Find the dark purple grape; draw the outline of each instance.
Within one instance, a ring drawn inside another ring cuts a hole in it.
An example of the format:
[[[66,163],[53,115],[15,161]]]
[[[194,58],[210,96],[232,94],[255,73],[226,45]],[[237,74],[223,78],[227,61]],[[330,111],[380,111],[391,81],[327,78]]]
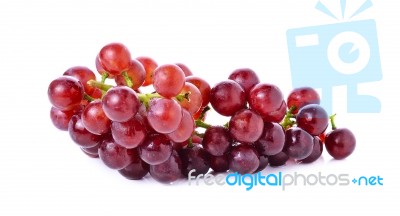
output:
[[[247,109],[243,109],[235,114],[230,120],[229,125],[229,130],[232,137],[236,140],[240,142],[248,143],[252,143],[258,140],[262,134],[264,125],[263,120],[258,114],[253,111]]]
[[[221,156],[225,154],[229,149],[232,143],[232,139],[228,130],[225,128],[221,126],[212,126],[206,130],[204,135],[202,144],[205,150],[212,155],[217,156]]]
[[[244,144],[240,144],[240,145],[233,147],[231,152],[229,154],[229,167],[232,172],[237,172],[240,174],[250,174],[255,172],[258,168],[260,164],[259,156],[255,148],[250,145]]]
[[[314,136],[317,136],[321,134],[325,131],[328,126],[329,120],[327,112],[319,105],[315,104],[310,104],[301,108],[298,113],[296,117],[296,121],[298,126]]]
[[[177,180],[182,177],[181,170],[182,172],[182,164],[179,156],[177,152],[173,150],[171,157],[166,161],[160,164],[156,165],[151,165],[150,168],[150,173],[153,178],[158,181],[164,183],[171,183]]]
[[[225,172],[229,170],[229,159],[227,155],[217,156],[212,156],[211,154],[210,159],[210,166],[214,172]]]
[[[149,165],[142,160],[140,158],[139,153],[137,149],[135,149],[134,151],[133,149],[132,162],[132,163],[126,167],[118,171],[121,175],[130,180],[137,180],[141,179],[145,176],[146,176],[149,171]]]
[[[307,157],[312,153],[313,147],[313,137],[303,129],[296,127],[292,127],[287,130],[285,136],[285,141],[284,152],[290,157],[297,160],[301,160],[306,158]]]
[[[148,136],[144,141],[139,147],[140,156],[142,160],[151,165],[155,165],[160,164],[168,160],[171,155],[172,151],[173,144],[172,143],[165,135],[159,134],[155,134]]]
[[[260,162],[259,166],[255,172],[255,173],[263,171],[268,165],[269,162],[268,157],[269,156],[260,155],[261,156],[259,158]]]
[[[261,136],[257,142],[256,141],[255,146],[258,151],[261,155],[265,155],[268,156],[275,155],[282,151],[285,143],[285,134],[284,130],[280,124],[267,122],[264,125],[264,130]]]
[[[193,147],[188,147],[184,148],[179,151],[179,155],[181,159],[182,163],[182,173],[186,178],[192,169],[197,170],[190,175],[196,176],[200,174],[204,174],[208,172],[210,167],[209,164],[209,154],[199,145],[201,144],[196,144],[195,143]]]
[[[117,144],[112,138],[113,137],[109,137],[105,139],[104,139],[102,143],[100,144],[98,153],[100,158],[106,166],[110,167],[109,168],[118,170],[122,169],[126,167],[132,162],[133,150],[134,149],[127,149]]]
[[[305,163],[311,163],[315,161],[322,155],[323,149],[323,143],[319,137],[314,137],[313,140],[313,149],[311,154],[306,158],[302,160],[300,160],[300,162]]]
[[[244,91],[241,86],[237,83],[231,80],[227,80],[219,83],[211,89],[211,93],[210,100],[212,107],[220,114],[224,116],[232,116],[238,111],[242,109],[246,106],[246,96]]]
[[[325,140],[325,146],[329,154],[336,159],[340,160],[345,158],[352,154],[356,146],[356,139],[354,135],[349,129],[345,128],[340,128],[332,131],[327,134]]]
[[[280,152],[280,153],[268,157],[269,163],[271,167],[276,167],[285,165],[288,160],[289,160],[289,156],[285,153],[284,152]]]
[[[297,88],[292,90],[287,99],[288,106],[290,109],[293,105],[297,108],[291,113],[295,114],[304,106],[310,104],[320,104],[320,98],[318,94],[313,88],[307,87],[300,87],[302,88]]]
[[[80,115],[74,115],[70,120],[68,128],[69,134],[72,140],[81,147],[86,148],[88,148],[96,146],[101,142],[102,138],[102,136],[91,133],[85,128],[82,122],[81,117]]]
[[[258,77],[256,73],[252,70],[248,68],[241,68],[233,71],[228,78],[229,79],[234,81],[238,83],[244,90],[247,96],[250,91],[252,87],[253,87],[260,82]]]

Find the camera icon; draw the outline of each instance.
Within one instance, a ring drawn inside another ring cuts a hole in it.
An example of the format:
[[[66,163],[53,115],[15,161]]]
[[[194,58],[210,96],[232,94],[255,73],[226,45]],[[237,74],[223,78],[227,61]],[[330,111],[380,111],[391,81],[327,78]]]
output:
[[[325,25],[293,29],[287,30],[287,40],[293,87],[310,86],[310,87],[322,89],[322,104],[326,109],[328,113],[332,113],[332,90],[334,86],[347,85],[347,110],[351,113],[378,113],[381,109],[381,105],[379,99],[368,95],[359,95],[357,92],[357,84],[382,80],[382,73],[377,35],[376,24],[374,20],[362,20],[349,22]]]

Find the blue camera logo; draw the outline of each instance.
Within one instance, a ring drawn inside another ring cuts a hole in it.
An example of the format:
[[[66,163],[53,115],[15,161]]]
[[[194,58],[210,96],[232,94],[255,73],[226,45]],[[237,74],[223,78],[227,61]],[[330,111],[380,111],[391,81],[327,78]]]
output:
[[[310,86],[314,88],[322,89],[322,104],[326,109],[328,113],[332,113],[332,90],[334,86],[347,85],[347,110],[351,113],[378,113],[381,109],[380,101],[375,97],[367,95],[359,95],[357,91],[357,85],[360,83],[378,81],[382,79],[382,72],[380,59],[376,25],[375,20],[364,20],[360,21],[356,21],[325,25],[293,29],[287,30],[287,39],[292,77],[292,87]],[[372,6],[372,2],[368,0],[355,12],[350,17],[350,18],[358,14]],[[319,1],[316,8],[328,15],[337,18]],[[343,18],[345,14],[346,0],[341,0]]]

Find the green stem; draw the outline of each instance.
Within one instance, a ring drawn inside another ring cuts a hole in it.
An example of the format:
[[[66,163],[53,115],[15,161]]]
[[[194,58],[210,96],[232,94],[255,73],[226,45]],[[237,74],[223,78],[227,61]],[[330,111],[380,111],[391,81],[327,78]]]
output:
[[[337,128],[334,120],[336,116],[336,114],[333,114],[333,115],[329,117],[331,122],[332,130],[336,130]]]
[[[102,75],[101,79],[101,83],[103,83],[104,84],[109,75],[107,72],[104,72]]]
[[[211,110],[210,106],[206,106],[206,108],[205,106],[202,112],[199,117],[199,119],[203,120],[205,116],[206,113],[210,110]]]
[[[187,93],[181,94],[180,93],[177,97],[176,95],[176,99],[180,102],[184,101],[182,100],[186,100],[190,101],[189,95],[192,93],[188,92]]]
[[[156,98],[162,98],[162,96],[157,93],[149,93],[147,94],[143,93],[139,93],[138,96],[139,100],[146,106],[147,109],[149,107],[149,103],[151,99]]]
[[[226,122],[223,126],[228,129],[229,127],[229,122]]]
[[[207,129],[213,126],[204,122],[200,119],[199,119],[195,121],[196,127],[199,127]]]
[[[188,141],[187,149],[188,148],[193,148],[194,147],[192,137],[190,137]]]
[[[90,102],[94,101],[96,99],[94,98],[89,95],[85,93],[84,94],[84,99]]]
[[[89,85],[93,87],[99,88],[100,89],[104,91],[107,91],[114,86],[110,85],[94,80],[90,80],[86,83]]]
[[[124,78],[125,82],[128,87],[132,88],[133,84],[132,80],[128,75],[126,71],[122,72],[121,74]]]
[[[284,119],[281,123],[282,127],[285,129],[287,129],[293,126],[296,122],[290,118],[295,118],[295,115],[292,114],[295,109],[296,111],[296,106],[292,106],[287,112]]]

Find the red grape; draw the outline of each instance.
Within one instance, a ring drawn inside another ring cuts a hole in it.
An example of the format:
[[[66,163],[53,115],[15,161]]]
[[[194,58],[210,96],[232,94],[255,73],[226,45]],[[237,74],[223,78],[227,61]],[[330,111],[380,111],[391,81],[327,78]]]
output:
[[[80,81],[74,77],[68,76],[63,76],[56,79],[51,82],[48,88],[48,97],[52,105],[60,110],[64,111],[71,110],[75,108],[80,104],[84,94],[84,90],[82,85]]]
[[[101,140],[98,144],[92,147],[87,148],[81,147],[82,151],[88,154],[89,155],[95,156],[97,158],[99,157],[98,152],[98,150],[102,142]]]
[[[171,156],[168,160],[163,163],[156,165],[151,165],[150,168],[150,173],[153,178],[158,181],[164,183],[171,183],[177,180],[182,177],[181,170],[182,170],[182,166],[180,158],[177,152],[175,151],[174,150]]]
[[[74,115],[70,120],[68,128],[69,134],[72,140],[81,147],[88,148],[93,147],[99,144],[102,138],[100,135],[98,135],[91,133],[87,130],[85,128],[82,122],[81,117],[80,115]]]
[[[201,108],[202,104],[202,96],[199,90],[196,86],[191,83],[187,82],[185,82],[185,84],[180,93],[180,94],[184,94],[189,93],[188,99],[184,99],[180,101],[176,101],[182,106],[180,107],[184,108],[189,111],[192,115],[194,114]]]
[[[125,71],[129,68],[131,60],[131,55],[127,47],[126,48],[123,44],[117,43],[112,43],[103,47],[100,51],[98,57],[99,55],[99,61],[102,67],[103,68],[109,73],[115,76],[120,74],[121,72]]]
[[[87,105],[83,111],[82,116],[82,122],[85,128],[90,132],[96,134],[105,134],[109,132],[110,131],[111,121],[105,114],[102,107],[102,102],[99,100],[95,100]]]
[[[148,136],[139,147],[140,156],[142,160],[151,165],[155,165],[160,164],[168,160],[171,155],[172,151],[172,143],[165,135],[159,134],[155,134]]]
[[[245,93],[241,86],[237,83],[231,80],[227,80],[219,83],[214,87],[212,88],[211,92],[210,101],[213,108],[220,114],[224,116],[232,116],[238,111],[242,109],[246,106],[246,98]]]
[[[187,77],[193,75],[192,71],[184,64],[180,63],[176,63],[177,66],[181,68],[185,75],[185,77]]]
[[[138,111],[140,104],[138,97],[135,91],[128,87],[124,86],[118,86],[114,87],[107,91],[102,100],[102,105],[104,112],[108,118],[112,120],[112,121],[123,122],[127,121],[133,117]]]
[[[325,140],[325,146],[329,154],[336,159],[340,160],[345,158],[352,154],[355,148],[356,144],[356,140],[354,135],[349,129],[345,128],[340,128],[332,131],[327,134]]]
[[[166,134],[174,131],[178,129],[180,123],[182,118],[182,113],[181,108],[175,100],[163,98],[157,98],[152,100],[151,100],[149,104],[149,108],[147,118],[149,123],[153,129],[160,133]]]
[[[132,82],[133,85],[130,87],[135,90],[136,90],[140,87],[141,87],[145,80],[146,74],[145,70],[142,64],[138,61],[134,59],[132,61],[131,59],[130,65],[126,72],[127,72],[127,76],[129,77]],[[119,75],[115,77],[115,81],[117,85],[120,85],[127,86],[127,84],[123,75]]]
[[[229,121],[229,130],[232,137],[236,140],[240,142],[248,143],[252,143],[258,140],[263,132],[264,123],[262,118],[258,114],[253,111],[247,109],[243,109],[235,114]]]
[[[186,82],[192,83],[193,84],[199,89],[202,96],[202,107],[203,107],[207,106],[210,100],[210,96],[211,88],[209,84],[203,79],[199,77],[193,76],[189,76],[187,77],[186,78]]]
[[[80,81],[84,88],[84,90],[87,94],[91,95],[93,92],[95,88],[87,84],[88,81],[91,80],[96,80],[96,77],[94,73],[89,68],[81,66],[77,66],[70,68],[66,71],[65,71],[63,75],[71,76],[74,77]]]
[[[226,128],[219,126],[212,126],[206,130],[204,135],[202,144],[205,150],[211,154],[212,155],[217,156],[221,156],[225,154],[229,149],[232,143],[232,139],[229,132]]]
[[[250,145],[244,144],[240,144],[240,145],[233,147],[232,150],[229,155],[229,166],[231,171],[233,172],[237,172],[240,174],[250,174],[255,172],[259,166],[260,164],[259,156],[256,150]]]
[[[244,90],[246,94],[247,95],[254,86],[260,82],[258,77],[256,73],[252,70],[248,68],[242,68],[234,70],[229,76],[228,79],[232,80],[238,83]]]
[[[278,123],[282,121],[284,118],[287,111],[287,106],[285,101],[282,101],[282,103],[279,109],[275,111],[271,112],[270,112],[268,116],[263,118],[264,121],[267,122],[274,122]]]
[[[107,73],[108,74],[108,78],[109,78],[113,79],[114,77],[114,75],[107,72],[103,67],[100,62],[99,56],[97,54],[95,61],[96,69],[100,75],[105,76],[103,75]]]
[[[145,69],[146,74],[144,84],[143,82],[143,86],[147,86],[153,83],[153,74],[154,70],[159,66],[157,64],[152,58],[148,57],[137,57],[136,60],[137,60],[142,64]]]
[[[328,116],[326,112],[320,105],[314,104],[310,104],[301,108],[298,113],[296,117],[296,121],[298,126],[314,136],[317,136],[324,132],[328,126],[329,122],[329,120]]]
[[[303,87],[299,88],[296,88],[291,91],[287,99],[288,107],[290,108],[295,105],[296,109],[294,109],[292,113],[296,115],[299,110],[299,109],[306,105],[311,104],[320,104],[320,98],[318,94],[313,88],[307,87]]]
[[[132,149],[127,149],[117,144],[112,138],[113,137],[109,137],[105,139],[104,139],[100,145],[99,148],[99,156],[100,158],[107,167],[118,170],[122,169],[126,167],[130,164],[131,164],[133,160],[134,150]]]
[[[280,124],[267,122],[264,125],[264,130],[260,138],[255,144],[255,146],[258,151],[261,155],[272,156],[270,155],[275,155],[282,151],[285,143],[285,134],[284,130]]]
[[[113,122],[111,126],[111,130],[112,136],[116,142],[117,143],[122,146],[129,149],[134,148],[135,148],[141,144],[144,140],[146,136],[146,130],[144,125],[143,124],[140,119],[135,116],[126,122]]]
[[[279,88],[272,84],[266,84],[260,83],[252,88],[249,94],[249,104],[251,108],[255,111],[260,114],[264,121],[269,121],[273,120],[276,113],[273,112],[280,110],[282,106],[283,101],[283,95]]]
[[[184,73],[178,66],[170,64],[165,64],[167,65],[163,65],[156,68],[153,75],[153,85],[156,92],[165,97],[168,98],[174,97],[178,95],[184,86],[185,81],[185,77]]]
[[[190,113],[187,110],[183,109],[182,109],[182,118],[180,123],[177,129],[171,133],[167,134],[168,137],[174,142],[179,142],[177,143],[183,142],[189,139],[193,133],[195,128],[194,120]]]
[[[57,108],[53,107],[52,106],[50,113],[50,117],[54,126],[59,129],[65,131],[69,130],[68,129],[68,124],[73,115],[80,111],[78,110],[73,110],[63,111]]]

